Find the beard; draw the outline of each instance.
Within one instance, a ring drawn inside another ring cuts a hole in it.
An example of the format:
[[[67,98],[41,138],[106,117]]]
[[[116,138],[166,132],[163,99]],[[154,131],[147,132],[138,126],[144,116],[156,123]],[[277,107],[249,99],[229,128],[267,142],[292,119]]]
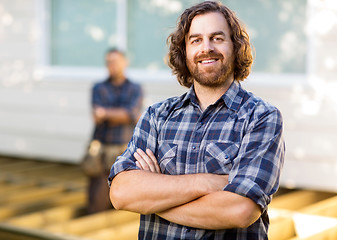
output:
[[[211,53],[200,55],[195,57],[193,61],[187,60],[187,66],[190,72],[192,78],[201,85],[204,86],[214,88],[224,85],[228,79],[230,79],[234,72],[234,61],[232,56],[224,62],[224,58],[222,54],[213,52],[209,52]],[[221,61],[221,66],[207,67],[203,70],[199,69],[199,60],[207,58],[212,58],[219,59],[216,61]]]

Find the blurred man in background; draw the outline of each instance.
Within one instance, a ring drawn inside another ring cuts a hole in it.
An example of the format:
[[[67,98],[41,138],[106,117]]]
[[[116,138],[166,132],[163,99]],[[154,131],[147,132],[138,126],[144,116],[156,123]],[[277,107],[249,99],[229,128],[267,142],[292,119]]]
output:
[[[111,166],[118,155],[124,151],[128,142],[131,138],[135,125],[139,118],[142,108],[143,93],[140,85],[132,82],[125,76],[125,72],[128,62],[124,53],[117,49],[111,49],[107,51],[105,58],[106,65],[109,75],[107,79],[94,85],[92,91],[92,103],[93,117],[95,124],[93,139],[97,141],[101,145],[102,151],[102,157],[101,161],[103,165],[101,173],[96,176],[90,176],[89,189],[89,204],[88,209],[89,213],[93,213],[111,208],[111,203],[109,199],[109,189],[107,185],[107,179]]]

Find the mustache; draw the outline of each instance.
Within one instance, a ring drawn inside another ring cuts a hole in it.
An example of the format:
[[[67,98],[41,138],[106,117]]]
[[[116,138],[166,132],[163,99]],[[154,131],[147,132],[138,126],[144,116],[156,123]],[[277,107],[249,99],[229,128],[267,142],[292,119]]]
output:
[[[205,59],[213,58],[214,59],[222,59],[224,58],[222,54],[217,52],[209,52],[207,53],[202,53],[198,55],[194,58],[194,63],[197,63]]]

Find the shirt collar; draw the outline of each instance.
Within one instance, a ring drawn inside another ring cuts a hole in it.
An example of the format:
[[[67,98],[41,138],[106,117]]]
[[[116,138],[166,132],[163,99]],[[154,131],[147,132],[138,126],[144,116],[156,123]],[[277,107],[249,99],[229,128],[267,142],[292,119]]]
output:
[[[189,88],[189,89],[185,94],[181,96],[181,98],[180,102],[176,105],[175,109],[181,108],[182,107],[186,104],[190,103],[190,102],[194,105],[198,105],[197,97],[196,97],[193,85]]]
[[[241,85],[239,82],[234,80],[230,87],[222,97],[222,98],[228,109],[230,109],[236,112],[238,111],[242,102],[243,98],[242,90]]]
[[[233,81],[229,88],[224,94],[221,98],[227,107],[227,108],[232,110],[236,112],[238,111],[241,103],[243,99],[241,91],[241,85],[238,81]],[[193,85],[192,85],[187,93],[182,96],[181,99],[180,103],[176,106],[176,109],[181,107],[190,102],[194,105],[198,105],[198,101],[196,96],[195,93]]]
[[[111,79],[110,77],[107,78],[103,81],[107,84],[111,84],[109,85],[116,86],[112,84]],[[128,83],[129,81],[129,80],[127,77],[124,82],[120,85],[118,86],[122,86]]]

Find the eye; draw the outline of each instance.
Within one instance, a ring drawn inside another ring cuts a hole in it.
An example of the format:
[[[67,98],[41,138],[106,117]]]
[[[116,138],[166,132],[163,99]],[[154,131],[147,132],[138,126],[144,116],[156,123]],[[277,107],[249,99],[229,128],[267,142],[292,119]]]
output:
[[[196,44],[200,42],[202,40],[198,39],[195,39],[191,41],[191,44]]]
[[[221,37],[213,37],[213,41],[217,42],[221,42],[225,40]]]

